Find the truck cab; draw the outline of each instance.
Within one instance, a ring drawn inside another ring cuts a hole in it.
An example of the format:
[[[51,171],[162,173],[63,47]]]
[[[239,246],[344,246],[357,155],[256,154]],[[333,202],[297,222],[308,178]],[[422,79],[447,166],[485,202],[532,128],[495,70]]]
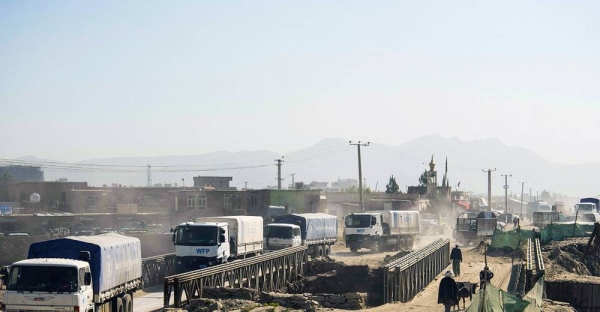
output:
[[[203,222],[199,223],[191,222],[186,222],[175,227],[173,230],[172,240],[176,248],[175,252],[177,259],[176,267],[178,273],[205,268],[211,266],[222,263],[226,263],[231,254],[230,242],[234,249],[236,244],[229,238],[228,227],[228,223],[208,222]]]
[[[11,266],[4,296],[4,304],[1,310],[8,311],[54,311],[58,310],[67,311],[94,311],[92,277],[89,263],[84,261],[67,259],[29,259],[16,262]]]
[[[379,237],[384,234],[382,215],[379,213],[354,213],[346,216],[344,221],[345,227],[344,231],[346,245],[353,253],[364,246],[377,252],[378,252],[381,246],[378,240]]]
[[[596,203],[586,202],[584,203],[579,203],[574,205],[575,211],[579,213],[595,213],[597,210]]]
[[[298,225],[282,223],[272,223],[265,226],[263,231],[264,235],[264,245],[266,249],[271,250],[276,250],[291,247],[302,246],[302,241],[300,228]]]

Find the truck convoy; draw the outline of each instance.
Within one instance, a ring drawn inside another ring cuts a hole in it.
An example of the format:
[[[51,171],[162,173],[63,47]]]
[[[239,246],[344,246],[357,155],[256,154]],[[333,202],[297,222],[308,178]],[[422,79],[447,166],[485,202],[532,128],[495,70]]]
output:
[[[313,258],[328,257],[331,250],[331,246],[337,242],[337,232],[338,226],[337,217],[332,215],[321,213],[305,213],[303,214],[290,214],[279,216],[274,218],[274,223],[268,224],[264,227],[264,242],[266,250],[276,250],[289,247],[303,246],[307,246],[309,255]]]
[[[350,214],[345,217],[345,239],[346,245],[351,252],[355,252],[362,248],[366,248],[376,253],[384,249],[401,250],[411,250],[415,241],[418,237],[420,230],[419,211],[402,211],[384,210]]]
[[[460,244],[468,245],[473,242],[486,238],[491,238],[497,226],[498,214],[491,211],[482,211],[477,214],[473,212],[462,212],[457,218],[454,234],[455,240]]]
[[[141,284],[142,264],[140,239],[124,236],[114,233],[90,236],[73,236],[30,244],[28,259],[11,264],[2,306],[2,311],[26,311],[129,312],[133,312],[133,294]]]
[[[258,216],[222,216],[220,217],[211,217],[199,218],[192,222],[182,223],[173,228],[172,240],[175,246],[176,262],[176,272],[181,273],[199,269],[254,255],[260,254],[263,250],[263,218]]]

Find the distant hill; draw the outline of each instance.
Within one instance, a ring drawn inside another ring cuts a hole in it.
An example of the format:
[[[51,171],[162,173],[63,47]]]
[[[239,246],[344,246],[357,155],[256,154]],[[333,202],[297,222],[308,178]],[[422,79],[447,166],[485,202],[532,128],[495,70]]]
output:
[[[600,195],[600,185],[593,179],[600,176],[600,163],[581,165],[566,165],[551,163],[535,153],[524,148],[508,146],[495,139],[472,141],[463,141],[457,138],[447,138],[437,135],[427,135],[401,145],[393,146],[374,143],[361,148],[362,170],[366,185],[381,192],[393,174],[402,190],[407,185],[417,185],[419,175],[427,168],[433,154],[438,174],[438,183],[441,184],[447,157],[448,163],[448,175],[450,183],[455,189],[460,181],[460,189],[480,193],[487,193],[487,174],[481,170],[498,169],[492,173],[492,191],[494,195],[503,194],[504,179],[500,174],[513,174],[508,180],[509,192],[521,193],[520,181],[525,181],[525,194],[531,186],[536,191],[546,190],[579,197]],[[254,151],[226,152],[222,151],[201,155],[88,159],[76,163],[82,166],[89,164],[97,165],[128,166],[117,170],[110,166],[102,170],[65,171],[54,166],[44,166],[45,180],[50,181],[65,177],[70,181],[86,181],[93,186],[115,183],[127,186],[146,186],[148,177],[146,166],[151,165],[152,184],[164,183],[181,186],[182,181],[187,186],[193,185],[193,176],[233,176],[231,185],[240,189],[246,186],[256,189],[277,185],[277,169],[275,160],[283,156],[274,151]],[[357,147],[340,138],[328,138],[312,146],[284,155],[282,169],[283,186],[292,183],[292,174],[295,181],[307,184],[312,181],[331,182],[341,179],[358,179]],[[40,160],[32,156],[26,156],[28,161],[53,162],[50,160]]]

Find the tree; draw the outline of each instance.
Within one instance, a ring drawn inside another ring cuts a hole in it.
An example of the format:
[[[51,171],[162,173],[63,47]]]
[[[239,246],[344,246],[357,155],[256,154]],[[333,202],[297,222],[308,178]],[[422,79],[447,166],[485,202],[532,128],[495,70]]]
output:
[[[428,182],[427,173],[426,169],[421,175],[419,179],[419,186],[426,186]]]
[[[343,192],[350,193],[356,193],[358,192],[358,188],[357,187],[353,185],[354,186],[351,186],[343,190]]]
[[[386,184],[386,189],[385,193],[390,194],[400,193],[399,192],[399,186],[396,181],[395,177],[392,175],[387,185]]]

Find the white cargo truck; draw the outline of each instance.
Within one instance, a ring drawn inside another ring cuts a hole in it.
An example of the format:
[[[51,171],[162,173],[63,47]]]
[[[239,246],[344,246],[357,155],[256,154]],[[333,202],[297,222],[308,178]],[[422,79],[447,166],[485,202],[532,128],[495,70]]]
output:
[[[74,236],[30,244],[28,259],[16,262],[11,265],[4,296],[2,310],[6,312],[30,311],[119,312],[133,312],[133,293],[141,286],[142,264],[140,239],[112,233],[90,236]]]
[[[337,230],[338,226],[337,217],[332,215],[321,213],[305,213],[303,214],[289,214],[276,217],[273,223],[266,225],[264,231],[265,240],[264,238],[265,249],[270,250],[276,250],[289,247],[301,246],[307,246],[309,255],[313,258],[328,257],[331,250],[331,246],[337,242]]]
[[[219,217],[211,217],[199,218],[192,222],[188,222],[177,225],[173,230],[172,240],[175,245],[176,263],[176,272],[181,273],[196,270],[238,259],[259,254],[263,251],[263,218],[256,216],[223,216]]]
[[[420,228],[420,216],[418,211],[400,211],[385,210],[381,211],[372,211],[361,213],[353,213],[345,217],[345,241],[346,245],[353,253],[362,248],[370,249],[373,252],[379,252],[385,249],[394,250],[410,250],[419,236]]]

